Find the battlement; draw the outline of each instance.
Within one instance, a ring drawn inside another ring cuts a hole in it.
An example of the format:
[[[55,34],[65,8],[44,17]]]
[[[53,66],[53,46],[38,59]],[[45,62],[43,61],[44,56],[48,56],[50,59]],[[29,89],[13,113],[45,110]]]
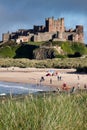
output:
[[[79,33],[83,33],[83,26],[81,25],[76,25],[76,33],[81,34]]]
[[[45,23],[46,31],[49,32],[54,32],[59,31],[60,32],[64,32],[65,29],[64,24],[64,18],[60,18],[59,20],[59,18],[56,20],[55,21],[53,16],[52,18],[49,18],[45,19]]]
[[[73,29],[65,30],[64,18],[53,19],[55,18],[53,17],[47,17],[49,18],[45,18],[45,25],[35,25],[34,24],[33,29],[19,29],[19,30],[15,32],[10,34],[11,33],[5,33],[2,35],[2,39],[4,42],[13,39],[11,40],[15,40],[19,42],[20,42],[20,39],[22,39],[22,41],[47,41],[52,40],[63,41],[67,41],[67,40],[76,42],[80,42],[84,43],[84,30],[82,25],[76,25],[75,29]],[[25,40],[26,39],[28,40]]]

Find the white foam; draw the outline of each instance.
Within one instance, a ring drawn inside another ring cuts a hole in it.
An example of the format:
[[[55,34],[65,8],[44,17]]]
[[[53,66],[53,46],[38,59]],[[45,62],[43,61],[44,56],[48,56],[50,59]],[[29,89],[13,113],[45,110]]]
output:
[[[1,93],[0,96],[5,96],[6,94],[5,93]]]
[[[18,89],[31,91],[36,91],[34,92],[40,91],[44,91],[42,89],[38,89],[36,88],[37,89],[33,88],[29,88],[21,86],[15,85],[17,86],[12,85],[14,86],[10,85],[12,86],[5,84],[0,84],[1,87],[13,89]]]

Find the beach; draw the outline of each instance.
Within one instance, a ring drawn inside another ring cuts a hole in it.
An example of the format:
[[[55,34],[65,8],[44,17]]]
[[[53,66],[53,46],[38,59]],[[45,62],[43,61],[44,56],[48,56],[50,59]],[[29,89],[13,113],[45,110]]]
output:
[[[87,74],[77,74],[75,69],[61,69],[45,68],[22,68],[14,67],[11,67],[7,68],[0,68],[0,81],[12,82],[19,83],[26,83],[30,84],[43,85],[53,87],[57,89],[62,87],[65,82],[69,88],[76,87],[76,88],[78,87],[82,89],[83,89],[86,84],[87,87]],[[44,79],[45,80],[41,80],[42,76]],[[58,78],[58,76],[60,77],[62,78]]]

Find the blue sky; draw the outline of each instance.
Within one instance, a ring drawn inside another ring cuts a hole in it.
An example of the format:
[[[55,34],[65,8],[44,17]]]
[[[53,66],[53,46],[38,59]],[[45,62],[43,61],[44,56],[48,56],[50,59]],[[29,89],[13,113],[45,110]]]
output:
[[[44,25],[45,23],[45,18],[54,16],[55,19],[59,18],[64,17],[65,21],[65,26],[67,29],[70,28],[75,28],[76,25],[83,25],[84,27],[85,43],[87,44],[87,8],[87,0],[0,0],[0,41],[2,37],[2,33],[18,31],[16,30],[21,29],[28,29],[33,28],[33,25]]]

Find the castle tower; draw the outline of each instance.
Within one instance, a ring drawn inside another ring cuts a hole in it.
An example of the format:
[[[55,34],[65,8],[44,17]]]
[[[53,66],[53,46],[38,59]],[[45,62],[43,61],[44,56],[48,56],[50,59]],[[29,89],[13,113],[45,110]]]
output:
[[[47,33],[48,32],[53,32],[54,26],[53,28],[54,22],[54,17],[50,18],[45,19],[45,24]]]
[[[83,26],[81,25],[76,25],[76,33],[81,34],[79,33],[83,33]]]
[[[84,40],[84,35],[83,26],[81,25],[77,25],[76,28],[76,32],[78,35],[78,42],[82,42],[83,44]]]
[[[9,41],[10,39],[10,35],[8,31],[7,33],[3,33],[2,36],[2,41],[5,42]]]
[[[60,32],[64,32],[65,30],[64,22],[64,18],[61,18],[60,21]]]
[[[64,18],[59,19],[55,20],[54,21],[54,17],[50,18],[45,19],[45,23],[46,31],[49,32],[58,32],[56,31],[60,32],[64,32],[65,30],[64,22]]]

